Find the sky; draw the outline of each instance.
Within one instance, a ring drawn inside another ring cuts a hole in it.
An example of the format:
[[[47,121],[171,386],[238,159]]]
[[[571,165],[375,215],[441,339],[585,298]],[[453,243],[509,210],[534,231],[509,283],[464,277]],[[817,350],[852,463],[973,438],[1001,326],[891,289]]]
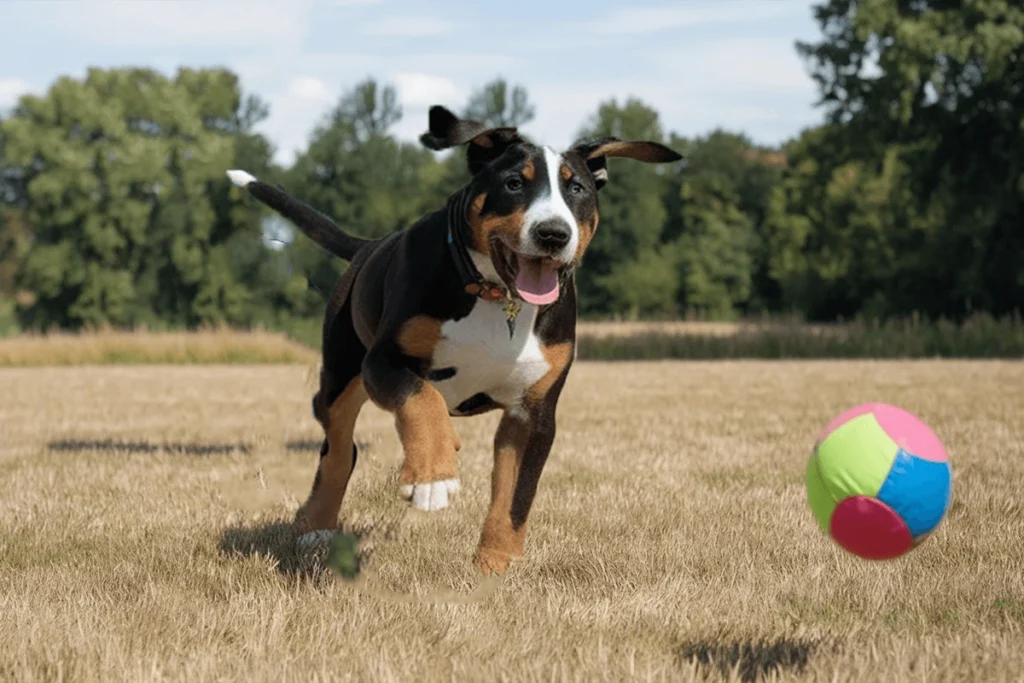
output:
[[[44,93],[58,76],[84,77],[88,67],[149,66],[173,76],[178,67],[227,67],[239,74],[244,91],[257,94],[270,104],[270,117],[258,127],[276,146],[275,160],[288,165],[305,146],[312,130],[343,93],[368,76],[396,85],[404,114],[394,131],[400,138],[414,140],[426,128],[428,106],[439,103],[460,111],[472,91],[497,76],[526,87],[538,114],[522,131],[539,142],[560,148],[568,146],[602,101],[636,97],[658,110],[665,130],[696,137],[719,127],[745,133],[758,144],[777,144],[820,122],[815,86],[795,50],[794,41],[818,38],[809,0],[619,0],[518,0],[499,2],[475,0],[0,0],[0,112],[8,111],[22,93]]]

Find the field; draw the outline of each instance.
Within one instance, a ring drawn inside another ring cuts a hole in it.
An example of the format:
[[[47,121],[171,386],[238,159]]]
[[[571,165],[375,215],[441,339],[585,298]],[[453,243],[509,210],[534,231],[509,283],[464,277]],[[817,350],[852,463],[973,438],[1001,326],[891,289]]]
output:
[[[433,514],[406,511],[393,482],[401,456],[389,416],[372,407],[364,409],[355,433],[364,446],[343,514],[345,526],[363,536],[363,583],[349,584],[292,550],[287,523],[311,485],[320,434],[309,410],[316,361],[300,364],[0,368],[0,679],[21,681],[218,680],[259,681],[376,680],[752,680],[761,674],[785,680],[908,681],[1020,681],[1024,670],[1024,418],[1024,363],[1003,361],[580,362],[564,391],[557,438],[531,519],[526,558],[484,596],[445,601],[445,593],[469,596],[479,582],[471,559],[487,501],[494,415],[461,420],[463,489],[452,508]],[[802,479],[809,447],[819,429],[841,409],[868,399],[896,403],[919,414],[945,439],[954,464],[954,502],[947,520],[926,543],[899,561],[871,564],[844,554],[820,534],[805,503]]]

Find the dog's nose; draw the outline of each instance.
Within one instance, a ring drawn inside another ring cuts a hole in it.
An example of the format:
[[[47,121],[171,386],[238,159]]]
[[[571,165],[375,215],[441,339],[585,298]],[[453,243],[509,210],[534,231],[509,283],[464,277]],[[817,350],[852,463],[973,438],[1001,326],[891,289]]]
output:
[[[533,228],[533,237],[538,246],[545,250],[554,251],[559,250],[569,243],[571,236],[571,231],[568,225],[564,221],[558,220],[549,220],[538,225]]]

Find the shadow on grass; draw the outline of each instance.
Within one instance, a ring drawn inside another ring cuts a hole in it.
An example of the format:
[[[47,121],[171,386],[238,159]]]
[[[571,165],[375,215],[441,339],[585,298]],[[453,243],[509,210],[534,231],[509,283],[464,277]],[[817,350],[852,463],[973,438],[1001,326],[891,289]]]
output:
[[[289,452],[319,452],[322,445],[322,440],[316,439],[308,439],[304,440],[296,440],[285,442],[285,450]],[[356,443],[358,448],[360,444]]]
[[[149,454],[161,452],[194,456],[204,456],[238,454],[247,455],[253,452],[252,445],[244,443],[194,443],[172,442],[127,441],[111,439],[62,439],[52,441],[47,444],[47,449],[56,452],[75,452],[108,451],[127,454]],[[315,454],[320,452],[322,440],[307,439],[289,441],[283,446],[287,452],[294,453],[310,452]],[[357,447],[362,451],[369,447],[366,442],[356,442]]]
[[[296,533],[294,524],[290,521],[276,520],[268,522],[228,527],[222,533],[218,547],[221,553],[230,557],[248,558],[258,556],[271,558],[278,573],[289,578],[321,579],[329,578],[328,553],[329,541],[316,548],[299,552],[296,547]],[[343,525],[335,533],[351,536],[357,545],[375,531],[375,524]],[[373,547],[360,547],[355,553],[356,571],[367,564],[373,553]]]
[[[323,443],[323,439],[303,439],[301,440],[294,440],[286,442],[284,446],[286,451],[295,453],[298,452],[310,452],[319,453]],[[361,454],[367,451],[371,447],[369,442],[357,440],[355,444]]]
[[[196,456],[239,454],[249,454],[253,450],[249,444],[211,443],[213,444],[175,442],[159,443],[140,441],[123,441],[111,439],[86,440],[81,439],[65,439],[52,441],[47,444],[47,450],[58,452],[112,451],[116,453],[133,454],[169,453]]]
[[[803,672],[811,658],[818,652],[824,649],[833,652],[838,651],[838,646],[822,639],[781,637],[773,640],[757,640],[733,641],[712,639],[684,644],[679,651],[679,655],[684,664],[691,665],[695,663],[701,668],[715,668],[724,676],[729,676],[734,670],[743,683],[750,683],[789,671],[799,673]]]

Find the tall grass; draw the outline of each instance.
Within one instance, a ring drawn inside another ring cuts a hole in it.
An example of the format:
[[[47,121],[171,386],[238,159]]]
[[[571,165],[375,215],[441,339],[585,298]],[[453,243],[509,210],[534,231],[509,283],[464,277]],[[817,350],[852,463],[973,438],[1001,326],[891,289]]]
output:
[[[963,358],[1024,358],[1024,323],[1019,316],[999,319],[986,315],[976,315],[960,325],[947,321],[927,322],[915,317],[903,320],[877,321],[862,321],[826,326],[759,324],[737,325],[731,333],[720,330],[687,333],[669,329],[659,330],[656,325],[639,332],[624,334],[580,334],[578,358],[595,360],[785,358]]]
[[[916,318],[884,322],[864,321],[830,325],[817,325],[772,321],[739,323],[673,322],[580,322],[578,341],[579,360],[733,359],[896,358],[1024,358],[1024,322],[1018,317],[998,319],[980,314],[959,325],[948,321],[926,322]],[[319,361],[319,323],[281,333],[262,331],[209,330],[194,332],[101,331],[88,333],[28,334],[0,339],[0,367],[61,365],[134,364],[307,364]]]
[[[316,362],[317,353],[281,334],[261,331],[204,330],[193,332],[132,332],[104,331],[85,333],[25,334],[0,340],[0,367],[21,367],[71,365],[152,364],[279,364]]]

